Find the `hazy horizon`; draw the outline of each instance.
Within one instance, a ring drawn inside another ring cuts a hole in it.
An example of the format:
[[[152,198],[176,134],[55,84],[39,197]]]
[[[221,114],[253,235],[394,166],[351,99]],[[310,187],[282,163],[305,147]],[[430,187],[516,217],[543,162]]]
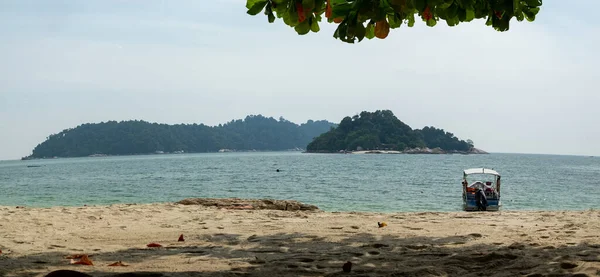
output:
[[[432,126],[451,132],[461,139],[473,139],[477,148],[490,152],[600,156],[600,131],[598,127],[600,94],[595,91],[600,85],[598,77],[600,25],[592,16],[600,1],[585,0],[585,10],[563,1],[545,1],[535,22],[511,20],[511,31],[499,33],[480,20],[449,28],[442,22],[432,29],[419,21],[414,28],[403,27],[393,30],[386,40],[366,40],[353,46],[333,39],[334,24],[321,23],[321,33],[299,36],[279,19],[271,25],[263,14],[254,17],[246,14],[245,1],[227,0],[204,3],[189,0],[175,1],[62,0],[58,1],[24,0],[0,2],[0,132],[0,160],[17,159],[30,154],[32,149],[49,135],[82,124],[113,120],[140,120],[170,124],[201,123],[212,126],[255,113],[303,124],[309,119],[335,122],[363,111],[390,109],[399,119],[413,128]]]

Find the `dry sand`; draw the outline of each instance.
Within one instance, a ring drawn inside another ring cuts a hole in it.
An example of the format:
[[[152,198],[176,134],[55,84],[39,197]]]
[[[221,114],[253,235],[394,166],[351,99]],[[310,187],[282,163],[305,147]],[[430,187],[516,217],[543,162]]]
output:
[[[52,271],[62,269],[76,270],[95,276],[116,276],[123,273],[137,273],[122,276],[414,276],[600,276],[600,211],[554,212],[514,212],[508,211],[481,213],[400,213],[388,214],[366,213],[333,213],[318,211],[241,210],[193,205],[167,204],[133,205],[33,208],[0,207],[0,276],[44,276]],[[89,254],[94,266],[75,265],[63,257],[72,254]],[[351,274],[342,272],[342,266],[347,260],[353,263]],[[106,265],[119,260],[129,267],[110,267]],[[162,244],[161,248],[146,247],[151,242]],[[377,222],[385,222],[389,225],[379,229]],[[184,234],[185,242],[176,241],[180,234]],[[142,271],[156,273],[143,275]]]

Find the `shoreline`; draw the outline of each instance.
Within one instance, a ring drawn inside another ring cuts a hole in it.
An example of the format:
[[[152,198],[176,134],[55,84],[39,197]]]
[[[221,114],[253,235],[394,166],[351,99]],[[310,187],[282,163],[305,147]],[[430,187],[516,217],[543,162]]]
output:
[[[600,211],[511,211],[489,212],[410,212],[386,213],[358,212],[329,212],[311,210],[238,209],[239,205],[209,206],[191,204],[155,203],[151,204],[118,204],[107,206],[34,208],[0,207],[0,226],[3,235],[0,239],[0,276],[44,276],[54,270],[75,270],[99,277],[130,273],[152,272],[159,276],[185,277],[190,276],[345,276],[341,266],[349,260],[353,263],[351,276],[388,276],[393,273],[399,276],[546,276],[553,274],[563,276],[596,276],[600,269]],[[93,266],[75,265],[65,256],[86,253],[93,262]],[[119,261],[129,266],[115,267],[107,265]],[[159,243],[162,247],[147,247],[151,243]],[[380,228],[377,222],[386,222],[387,226]],[[186,241],[177,241],[182,233]]]
[[[224,197],[222,198],[187,198],[177,201],[139,202],[130,202],[91,204],[55,205],[46,206],[12,205],[4,205],[0,204],[0,209],[8,209],[12,208],[23,209],[40,209],[71,208],[84,208],[88,207],[103,208],[101,207],[109,208],[117,206],[133,206],[156,205],[174,205],[212,207],[236,210],[261,210],[284,211],[311,211],[334,214],[356,213],[365,214],[400,214],[423,213],[441,214],[448,213],[472,213],[461,209],[451,210],[369,210],[352,210],[348,209],[334,210],[325,210],[315,205],[306,203],[291,199],[253,198]],[[564,209],[509,209],[502,207],[499,212],[521,212],[525,213],[546,212],[573,212],[600,211],[600,207],[596,208]],[[489,211],[489,213],[498,213]]]
[[[0,209],[7,209],[11,208],[40,210],[59,208],[83,208],[90,207],[101,208],[103,207],[108,208],[116,206],[133,206],[156,205],[166,205],[177,204],[177,202],[167,201],[160,201],[158,202],[133,202],[129,203],[125,202],[121,203],[91,204],[55,205],[45,206],[13,205],[0,205]],[[319,208],[314,212],[319,212],[333,214],[359,213],[362,214],[380,214],[384,215],[389,214],[406,214],[421,213],[430,214],[470,213],[474,211],[464,211],[460,209],[454,210],[371,210],[358,210],[354,209],[328,210]],[[525,213],[548,212],[573,212],[600,211],[600,207],[596,208],[563,209],[509,209],[502,207],[500,212],[521,212]],[[232,198],[202,198],[210,200],[230,199]],[[261,209],[263,210],[284,211],[286,210],[274,209]],[[262,210],[260,209],[245,209],[241,208],[237,210]],[[488,211],[488,213],[496,213],[498,212]],[[253,200],[264,200],[262,199],[250,199]],[[219,207],[225,209],[227,207]]]

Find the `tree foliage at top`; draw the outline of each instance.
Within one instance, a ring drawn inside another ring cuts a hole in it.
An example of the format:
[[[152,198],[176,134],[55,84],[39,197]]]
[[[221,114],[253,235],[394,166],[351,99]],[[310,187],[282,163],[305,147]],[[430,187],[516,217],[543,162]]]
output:
[[[300,125],[281,118],[277,120],[271,117],[267,118],[261,115],[251,115],[242,120],[233,120],[223,125],[213,127],[202,124],[182,124],[172,125],[153,123],[142,121],[113,121],[83,124],[75,128],[66,129],[59,133],[50,135],[45,141],[34,148],[31,158],[64,157],[75,157],[88,156],[94,154],[119,155],[144,154],[152,153],[156,151],[171,152],[179,151],[190,152],[215,152],[221,149],[250,150],[283,150],[299,148],[304,148],[315,137],[329,130],[336,124],[325,121],[316,121],[310,120]]]
[[[334,37],[348,43],[361,42],[365,37],[371,39],[375,37],[385,40],[391,29],[398,28],[404,24],[410,27],[414,26],[417,17],[423,20],[427,26],[434,27],[439,21],[445,21],[448,26],[455,26],[462,22],[469,22],[475,19],[486,19],[486,25],[493,27],[496,31],[508,31],[511,19],[534,21],[542,5],[542,0],[247,0],[246,6],[250,15],[256,15],[263,11],[271,24],[279,17],[289,26],[294,28],[297,33],[301,35],[320,31],[319,22],[323,21],[323,14],[329,23],[333,22],[339,24],[335,32]]]
[[[307,147],[308,152],[337,152],[342,150],[351,151],[361,148],[367,150],[384,149],[402,151],[408,148],[440,148],[447,151],[453,151],[464,152],[468,151],[474,146],[466,141],[460,140],[451,133],[432,127],[426,127],[421,130],[417,129],[415,130],[401,121],[390,110],[379,110],[371,113],[364,111],[352,117],[345,117],[337,127],[321,135],[313,140]]]

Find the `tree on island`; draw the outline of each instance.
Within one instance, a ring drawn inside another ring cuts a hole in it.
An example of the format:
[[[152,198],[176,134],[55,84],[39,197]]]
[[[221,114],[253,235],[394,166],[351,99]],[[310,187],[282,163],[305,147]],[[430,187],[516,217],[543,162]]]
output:
[[[268,22],[273,23],[277,18],[281,18],[287,26],[293,27],[298,34],[303,35],[313,32],[320,32],[319,24],[325,15],[327,22],[339,24],[333,35],[336,39],[349,43],[359,42],[366,38],[371,39],[375,37],[385,40],[391,29],[398,28],[404,24],[410,27],[414,26],[417,17],[423,20],[427,26],[434,27],[439,21],[445,21],[448,26],[455,26],[462,22],[470,22],[475,19],[486,19],[485,24],[501,32],[509,30],[510,21],[515,17],[519,22],[525,20],[534,21],[542,5],[542,0],[247,0],[246,6],[250,15],[256,15],[263,11],[268,18]]]

